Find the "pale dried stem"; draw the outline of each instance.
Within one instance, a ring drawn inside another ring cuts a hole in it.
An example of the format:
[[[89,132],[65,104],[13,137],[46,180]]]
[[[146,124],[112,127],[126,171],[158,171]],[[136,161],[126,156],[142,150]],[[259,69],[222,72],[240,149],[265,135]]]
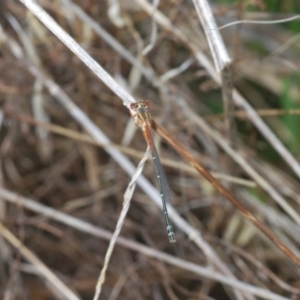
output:
[[[283,159],[300,179],[300,167],[299,163],[282,143],[275,135],[259,116],[256,112],[246,100],[238,91],[234,89],[233,92],[233,98],[235,105],[239,108],[243,108],[246,112],[250,120],[266,139],[273,147],[279,154]],[[191,41],[176,27],[170,22],[166,16],[162,14],[159,10],[156,10],[153,16],[158,24],[166,30],[171,32],[188,47],[198,61],[208,72],[215,82],[220,85],[222,84],[221,79],[218,73],[217,73],[208,59],[198,48],[196,44]],[[137,4],[149,14],[152,12],[152,7],[149,3],[144,0],[134,0],[136,4]]]
[[[96,286],[96,291],[94,296],[94,300],[99,299],[101,293],[103,282],[104,284],[106,272],[108,265],[110,259],[118,237],[122,228],[123,224],[129,208],[131,199],[136,186],[136,182],[138,178],[141,174],[145,163],[149,154],[149,148],[148,148],[138,166],[135,173],[132,177],[131,181],[128,186],[124,194],[123,206],[117,223],[116,228],[110,240],[109,246],[105,256],[103,267]]]
[[[267,299],[278,300],[288,300],[288,298],[283,297],[267,290],[244,283],[232,278],[222,275],[216,271],[212,270],[211,267],[206,268],[202,267],[197,264],[181,259],[175,257],[125,238],[119,237],[117,239],[117,244],[121,245],[127,248],[153,258],[157,259],[179,268],[193,273],[231,286],[247,293]],[[26,198],[2,188],[0,188],[0,197],[7,201],[23,207],[29,210],[48,218],[52,219],[75,229],[92,235],[110,241],[112,237],[112,233],[108,231],[95,226],[91,224],[36,202],[28,198]]]
[[[54,81],[49,78],[38,69],[27,61],[27,65],[30,72],[35,76],[43,81],[43,83],[51,95],[59,101],[59,102],[70,114],[95,140],[101,143],[108,144],[111,142],[77,105],[75,105],[65,92]],[[122,89],[94,60],[90,59],[89,55],[65,32],[60,28],[52,18],[35,3],[31,1],[23,1],[31,11],[39,16],[42,23],[45,17],[45,25],[54,26],[53,32],[58,33],[63,42],[66,36],[66,44],[71,47],[75,54],[79,54],[79,58],[85,60],[83,61],[105,81],[108,86],[112,87],[113,91],[125,101],[124,103],[129,104],[128,100],[129,94]],[[168,208],[170,218],[181,230],[187,234],[190,238],[205,254],[210,262],[217,266],[217,268],[229,276],[232,276],[225,264],[220,260],[215,252],[204,240],[199,232],[189,224],[171,207]],[[107,147],[105,150],[123,169],[129,176],[133,176],[135,169],[131,162],[123,155],[115,149]],[[141,175],[137,183],[151,199],[161,208],[161,200],[157,189],[152,186],[146,178]],[[0,31],[0,36],[11,47],[12,51],[19,59],[23,59],[24,55],[21,48],[13,41],[6,36],[3,31]],[[130,96],[132,100],[134,99]]]
[[[43,263],[35,254],[22,244],[20,240],[15,236],[0,222],[0,234],[12,245],[16,248],[27,261],[34,265],[39,272],[42,276],[44,278],[62,295],[67,299],[72,300],[79,300],[80,298],[76,295]]]

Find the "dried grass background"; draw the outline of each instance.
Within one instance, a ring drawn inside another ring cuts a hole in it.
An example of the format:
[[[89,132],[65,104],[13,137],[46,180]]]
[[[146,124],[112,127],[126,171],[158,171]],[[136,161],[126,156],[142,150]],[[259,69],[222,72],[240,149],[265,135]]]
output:
[[[19,1],[2,0],[0,14],[0,97],[1,101],[0,124],[1,157],[0,180],[1,243],[0,286],[1,299],[92,299],[107,249],[121,211],[125,191],[131,178],[125,161],[123,166],[111,153],[122,152],[136,167],[145,153],[146,144],[141,132],[135,127],[128,111],[118,96],[101,81]],[[234,86],[261,117],[278,139],[273,142],[237,104],[235,110],[234,159],[244,161],[240,165],[219,145],[226,142],[221,87],[212,75],[217,73],[207,65],[201,65],[193,50],[213,61],[192,1],[159,1],[156,8],[167,18],[155,21],[143,5],[144,1],[109,1],[74,1],[76,8],[68,1],[51,1],[39,0],[39,4],[135,99],[145,98],[151,101],[151,115],[173,135],[260,220],[268,227],[299,257],[300,217],[299,151],[300,147],[299,124],[299,20],[285,25],[243,24],[226,28],[220,31],[232,60],[231,69]],[[147,194],[139,184],[133,194],[131,204],[109,264],[100,299],[300,299],[299,269],[280,252],[229,203],[189,166],[159,136],[155,137],[173,196],[172,205],[181,218],[173,221],[178,243],[169,245],[162,213],[152,200],[158,196],[151,185]],[[280,13],[272,14],[264,1],[233,1],[227,5],[216,2],[209,3],[219,26],[240,19],[265,20],[288,17],[300,10],[293,1],[286,1]],[[113,142],[102,146],[88,128],[89,119]],[[143,176],[156,187],[154,170],[150,160],[144,167]],[[71,104],[61,105],[70,99],[90,118],[85,120]],[[219,142],[215,140],[209,130],[220,134]],[[116,42],[125,47],[118,52]],[[281,143],[288,152],[279,151]],[[207,128],[200,125],[198,115]],[[86,18],[78,8],[92,19]],[[202,234],[195,238],[195,232]]]

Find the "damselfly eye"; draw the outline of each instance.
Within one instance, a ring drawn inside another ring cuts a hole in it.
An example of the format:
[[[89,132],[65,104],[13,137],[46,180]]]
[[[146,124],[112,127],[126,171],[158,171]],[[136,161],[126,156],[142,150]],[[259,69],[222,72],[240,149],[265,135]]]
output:
[[[135,108],[136,110],[136,103],[131,103],[130,105],[130,109],[134,110]]]

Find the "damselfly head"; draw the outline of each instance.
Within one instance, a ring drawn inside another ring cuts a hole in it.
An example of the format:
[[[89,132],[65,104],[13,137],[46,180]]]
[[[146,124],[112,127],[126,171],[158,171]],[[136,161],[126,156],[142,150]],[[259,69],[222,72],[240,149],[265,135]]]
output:
[[[140,111],[141,110],[147,109],[148,108],[150,104],[148,100],[143,100],[133,103],[130,104],[130,109],[136,112]]]
[[[138,126],[143,127],[145,122],[150,120],[150,115],[148,109],[149,105],[149,101],[147,100],[142,100],[144,101],[139,101],[135,103],[131,103],[130,106],[130,112],[135,121],[135,124]]]

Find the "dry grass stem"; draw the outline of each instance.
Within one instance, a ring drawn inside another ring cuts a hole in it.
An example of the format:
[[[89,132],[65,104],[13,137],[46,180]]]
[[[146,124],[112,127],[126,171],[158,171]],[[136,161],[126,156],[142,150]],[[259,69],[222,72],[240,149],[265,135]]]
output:
[[[96,291],[94,296],[94,300],[99,299],[101,292],[102,286],[105,280],[105,276],[109,261],[116,243],[117,238],[119,235],[130,205],[131,198],[135,189],[137,179],[141,174],[143,170],[144,165],[149,155],[149,150],[148,148],[139,164],[135,173],[132,177],[131,181],[128,186],[126,190],[124,195],[124,199],[122,209],[117,223],[116,228],[110,240],[109,246],[105,256],[104,263],[102,270],[96,286]]]
[[[79,300],[80,298],[72,291],[52,272],[35,254],[22,244],[20,240],[15,237],[1,222],[0,224],[0,234],[12,245],[16,248],[27,261],[31,263],[48,282],[53,286],[54,290],[53,293],[58,292],[65,297],[70,300]]]
[[[285,300],[289,299],[266,290],[240,282],[235,279],[229,278],[213,270],[209,267],[205,268],[198,265],[154,249],[122,237],[118,237],[117,242],[118,244],[130,249],[137,251],[144,255],[158,259],[172,265],[194,273],[201,276],[204,276],[210,279],[214,279],[239,289],[242,291],[268,299],[279,300]],[[93,235],[106,240],[110,241],[112,237],[112,233],[102,229],[76,218],[40,204],[32,200],[15,194],[7,190],[0,188],[0,196],[5,200],[14,203],[34,212],[86,233]]]
[[[270,129],[263,121],[256,112],[241,94],[237,90],[233,90],[233,98],[235,105],[239,108],[243,108],[246,112],[249,118],[253,124],[276,150],[278,153],[286,162],[300,179],[300,164],[293,156]],[[178,28],[174,27],[170,21],[159,11],[155,11],[154,16],[156,19],[157,23],[167,30],[171,31],[171,32],[188,46],[195,57],[198,60],[199,64],[205,68],[216,83],[221,84],[221,78],[214,69],[209,61],[205,55],[197,49],[197,46],[187,39],[182,32]],[[149,14],[152,9],[151,5],[147,3],[143,0],[133,0],[138,4]]]
[[[110,140],[100,130],[88,117],[68,96],[56,83],[49,78],[33,65],[29,65],[29,69],[31,73],[39,78],[43,79],[43,83],[48,89],[50,94],[57,99],[60,103],[76,121],[84,127],[87,132],[97,141],[104,144],[109,144]],[[169,210],[169,214],[174,223],[184,232],[188,235],[193,242],[203,251],[210,261],[216,265],[222,271],[229,275],[230,273],[227,267],[217,257],[215,252],[202,238],[198,230],[197,230],[182,218],[175,210],[170,207]],[[109,147],[104,149],[113,157],[115,161],[119,163],[126,172],[131,176],[134,174],[134,167],[128,159],[115,149]],[[138,181],[139,185],[152,200],[160,207],[161,207],[160,195],[156,189],[141,175]],[[4,33],[2,33],[2,37],[11,45],[13,45],[14,49],[18,49],[17,53],[22,53],[20,48],[16,43],[6,37]]]
[[[127,1],[37,0],[3,1],[1,2],[0,29],[0,215],[1,222],[0,297],[6,300],[26,297],[30,299],[66,299],[65,293],[68,289],[78,299],[226,299],[248,300],[261,299],[299,299],[300,212],[300,142],[298,129],[300,125],[299,25],[296,4],[270,1],[231,1],[229,5],[221,1],[141,0]],[[139,176],[135,168],[144,156],[150,135],[150,121],[146,123],[147,141],[130,116],[132,102],[148,100],[151,117],[162,135],[167,132],[167,141],[152,129],[153,139],[157,149],[153,159],[159,156],[162,166],[147,162]],[[164,191],[157,183],[160,167],[164,170],[169,187],[171,203],[167,208],[176,236],[176,244],[169,243],[161,208]],[[65,291],[56,287],[48,273],[41,273],[40,266],[47,266],[60,282],[57,286],[68,286]],[[194,167],[185,162],[176,151],[180,144],[187,150],[183,155]],[[295,263],[291,262],[270,240],[274,241]],[[37,264],[26,257],[28,252],[39,260]],[[244,214],[239,212],[225,197],[229,198]],[[248,222],[247,218],[259,227],[260,231]]]

